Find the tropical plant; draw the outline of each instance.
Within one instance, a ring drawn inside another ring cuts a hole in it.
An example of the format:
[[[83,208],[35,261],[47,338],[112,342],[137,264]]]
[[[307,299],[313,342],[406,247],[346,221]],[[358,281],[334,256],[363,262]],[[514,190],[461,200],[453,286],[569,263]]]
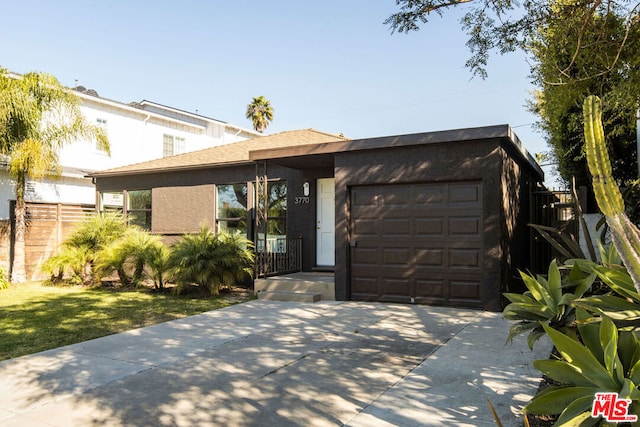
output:
[[[229,288],[233,285],[243,281],[247,276],[253,276],[255,256],[254,258],[253,246],[251,241],[243,237],[238,233],[220,233],[218,236],[221,242],[220,253],[221,259],[218,268],[218,273],[221,286]]]
[[[28,73],[22,76],[11,75],[4,69],[0,68],[0,153],[8,158],[10,176],[16,183],[14,258],[11,281],[22,282],[26,281],[25,258],[26,208],[25,193],[27,177],[37,180],[49,175],[59,176],[58,151],[64,145],[77,140],[96,140],[101,149],[109,153],[109,143],[103,129],[86,123],[80,111],[77,97],[69,90],[60,84],[56,78],[46,73]]]
[[[145,252],[146,264],[145,270],[146,274],[153,282],[155,288],[160,290],[164,289],[166,282],[170,279],[169,262],[169,258],[170,252],[166,245],[159,239],[159,244],[157,243],[148,246]]]
[[[6,272],[5,272],[4,268],[0,267],[0,290],[3,289],[7,289],[9,284],[9,283]]]
[[[246,118],[251,119],[254,129],[262,134],[272,120],[273,122],[273,109],[269,101],[261,95],[257,97],[254,97],[251,103],[247,105]]]
[[[560,414],[555,426],[591,426],[601,424],[601,420],[590,417],[595,393],[608,392],[618,393],[619,399],[631,399],[630,413],[640,413],[640,389],[640,341],[634,332],[619,332],[611,320],[604,317],[599,324],[586,324],[579,327],[580,335],[584,345],[547,325],[542,325],[560,355],[560,360],[536,360],[533,365],[548,377],[559,382],[560,386],[552,386],[538,393],[522,411],[526,414]],[[586,319],[589,315],[579,313],[579,317]]]
[[[218,295],[221,286],[229,286],[235,282],[243,279],[245,274],[250,274],[253,270],[254,257],[251,248],[251,243],[238,235],[233,236],[223,233],[216,235],[208,226],[202,226],[198,233],[185,235],[171,247],[168,263],[172,273],[177,282],[176,292],[181,293],[186,285],[195,284],[208,294]]]
[[[62,243],[60,251],[44,263],[43,270],[51,275],[52,283],[62,280],[66,274],[70,274],[73,282],[77,283],[88,284],[94,280],[94,266],[98,253],[123,235],[127,227],[124,219],[120,213],[104,213],[86,217],[74,230],[68,238]]]
[[[555,260],[553,260],[549,267],[547,279],[539,275],[537,277],[521,272],[521,276],[528,290],[524,294],[508,293],[503,294],[511,303],[504,308],[503,313],[505,319],[519,321],[511,326],[508,336],[508,342],[518,335],[529,332],[527,340],[530,348],[532,349],[536,341],[545,334],[544,326],[547,325],[575,336],[575,314],[574,309],[571,305],[575,299],[582,297],[591,287],[595,278],[595,274],[586,275],[577,267],[572,268],[564,280]]]
[[[542,324],[544,331],[548,334],[563,360],[541,360],[533,362],[535,367],[561,384],[538,393],[524,409],[529,413],[560,414],[555,425],[611,425],[603,421],[590,417],[595,394],[606,392],[616,393],[619,399],[629,399],[631,413],[639,414],[640,408],[640,342],[636,331],[640,323],[640,233],[626,216],[621,194],[612,177],[602,124],[600,100],[591,95],[584,102],[584,128],[587,160],[593,179],[593,189],[599,206],[606,218],[616,251],[601,246],[603,265],[585,260],[571,260],[572,266],[588,273],[592,272],[616,294],[599,295],[574,300],[580,342],[554,329],[550,325]],[[621,259],[624,265],[617,264]]]
[[[102,249],[96,256],[96,270],[100,276],[108,275],[117,272],[121,285],[140,285],[147,278],[151,278],[156,288],[164,288],[164,276],[166,269],[167,250],[159,236],[153,236],[148,232],[135,226],[131,226],[125,230],[122,236]],[[146,271],[151,270],[149,275]]]
[[[60,284],[66,281],[70,284],[76,285],[89,284],[93,281],[90,265],[90,261],[93,257],[93,252],[87,246],[62,246],[60,251],[45,261],[41,267],[42,271],[50,275],[50,279],[45,283],[53,285]]]

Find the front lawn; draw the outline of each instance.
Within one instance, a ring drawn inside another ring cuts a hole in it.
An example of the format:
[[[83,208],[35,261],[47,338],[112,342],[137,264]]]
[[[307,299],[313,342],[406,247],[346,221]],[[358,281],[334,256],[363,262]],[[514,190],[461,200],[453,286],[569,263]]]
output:
[[[189,295],[178,296],[171,294],[152,293],[148,288],[128,289],[118,289],[67,287],[52,287],[42,286],[38,282],[12,286],[5,290],[0,290],[0,360],[16,357],[129,330],[225,307],[248,300],[249,292],[221,293],[220,298],[200,298]]]

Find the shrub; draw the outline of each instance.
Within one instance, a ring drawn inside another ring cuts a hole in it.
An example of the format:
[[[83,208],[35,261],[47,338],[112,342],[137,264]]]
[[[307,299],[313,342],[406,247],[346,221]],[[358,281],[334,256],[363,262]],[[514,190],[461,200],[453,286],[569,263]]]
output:
[[[121,237],[97,253],[96,260],[96,270],[99,275],[109,275],[116,271],[122,285],[139,285],[147,278],[152,279],[156,288],[164,288],[164,275],[166,268],[167,250],[159,236],[153,236],[148,232],[137,227],[133,226],[126,229]],[[144,267],[148,267],[149,273]]]
[[[9,281],[7,275],[5,271],[1,266],[0,269],[0,290],[3,289],[7,289],[9,284]]]
[[[44,264],[42,269],[51,276],[51,282],[56,283],[62,281],[66,276],[70,276],[70,282],[78,284],[91,284],[94,280],[94,265],[98,252],[105,248],[110,243],[122,236],[127,227],[122,215],[115,213],[108,213],[89,216],[78,225],[67,239],[63,242],[59,253],[48,259]]]
[[[246,274],[251,274],[253,270],[254,257],[251,247],[251,242],[237,235],[221,234],[216,235],[210,228],[203,226],[198,233],[185,235],[172,246],[169,257],[169,265],[177,282],[176,292],[181,293],[186,285],[196,284],[205,292],[212,295],[218,295],[221,286],[229,286],[238,281],[242,281]]]

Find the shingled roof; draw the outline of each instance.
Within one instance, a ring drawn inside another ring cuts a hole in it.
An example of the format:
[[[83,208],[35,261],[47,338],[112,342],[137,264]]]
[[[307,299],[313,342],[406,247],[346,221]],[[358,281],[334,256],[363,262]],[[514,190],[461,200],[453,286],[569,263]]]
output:
[[[311,129],[287,131],[229,144],[219,146],[159,159],[96,172],[88,175],[92,177],[97,177],[168,171],[245,163],[251,163],[249,152],[257,150],[266,150],[286,147],[337,142],[345,142],[350,140],[344,136],[326,133]]]

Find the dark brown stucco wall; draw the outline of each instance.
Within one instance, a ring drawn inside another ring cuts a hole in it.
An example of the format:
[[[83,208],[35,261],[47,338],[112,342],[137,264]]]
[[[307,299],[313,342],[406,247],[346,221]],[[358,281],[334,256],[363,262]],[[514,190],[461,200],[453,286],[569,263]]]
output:
[[[166,235],[179,234],[187,232],[197,232],[203,224],[213,228],[215,221],[215,185],[205,185],[174,187],[160,187],[152,189],[152,232]]]
[[[311,164],[309,169],[301,170],[289,170],[288,179],[288,203],[287,232],[290,237],[302,237],[303,247],[303,271],[311,271],[316,265],[316,211],[317,207],[316,200],[316,180],[320,178],[329,178],[333,177],[333,168],[314,168]],[[296,204],[296,197],[303,197],[303,183],[308,182],[310,186],[309,197],[309,203],[305,203],[306,200]]]
[[[114,191],[142,189],[152,189],[152,231],[170,236],[198,230],[202,221],[212,226],[215,221],[215,185],[256,181],[256,165],[241,165],[236,166],[157,173],[141,174],[124,177],[107,177],[97,179],[96,186],[99,191]],[[287,222],[287,236],[292,237],[302,237],[303,245],[303,271],[310,271],[315,266],[316,234],[316,179],[333,177],[333,167],[316,167],[312,164],[304,165],[304,170],[281,167],[276,164],[267,163],[267,175],[270,180],[286,180],[288,185]],[[302,190],[304,182],[309,182],[310,188],[309,203],[295,203],[295,198],[303,196]],[[252,230],[250,226],[248,238],[252,238]],[[253,219],[254,213],[250,210],[249,214]]]
[[[524,287],[518,271],[525,271],[529,268],[531,260],[531,230],[528,225],[530,221],[530,198],[536,181],[528,167],[519,164],[503,150],[502,191],[504,195],[503,200],[503,230],[502,234],[503,258],[503,269],[506,280],[504,292],[522,292]]]
[[[499,139],[477,141],[455,142],[379,150],[338,153],[335,160],[336,194],[336,299],[345,301],[349,296],[349,234],[348,230],[349,218],[348,200],[350,187],[356,185],[399,183],[418,183],[452,181],[482,181],[484,218],[483,223],[484,238],[483,245],[483,275],[480,290],[483,307],[488,310],[497,311],[501,309],[501,291],[503,282],[501,256],[502,211],[501,170],[502,161]]]

